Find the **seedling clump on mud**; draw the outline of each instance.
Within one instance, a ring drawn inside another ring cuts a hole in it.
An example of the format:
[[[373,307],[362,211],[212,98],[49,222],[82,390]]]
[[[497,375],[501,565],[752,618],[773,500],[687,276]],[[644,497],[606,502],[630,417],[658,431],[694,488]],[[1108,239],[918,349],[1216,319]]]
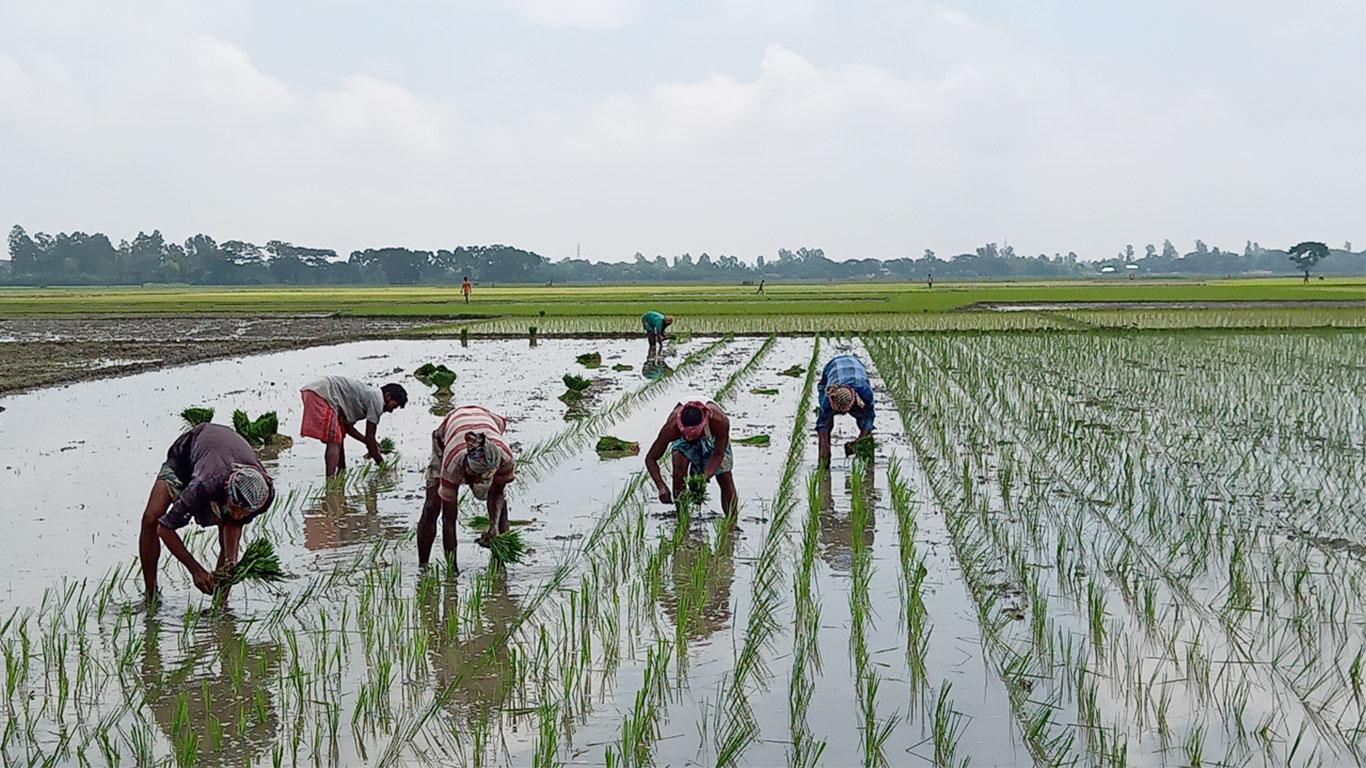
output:
[[[679,503],[697,506],[705,502],[707,497],[709,480],[704,474],[688,474],[685,479],[685,487],[683,492],[680,496]]]
[[[609,435],[605,435],[600,437],[596,445],[596,450],[599,455],[606,458],[617,458],[639,454],[640,446],[638,442],[626,441]]]
[[[779,394],[779,390],[777,388],[767,387],[756,387],[750,390],[752,394],[761,395],[775,395]]]
[[[396,450],[396,446],[392,438],[386,438],[379,440],[379,449],[382,454],[392,454]]]
[[[625,363],[619,363],[612,366],[612,370],[619,372],[624,372],[633,370],[633,366]]]
[[[576,357],[577,362],[586,368],[593,369],[600,367],[602,362],[601,352],[590,352],[592,353],[581,354]]]
[[[265,584],[278,582],[286,579],[289,575],[284,571],[271,541],[262,537],[252,541],[243,551],[239,560],[218,583],[219,590],[239,584],[248,582]]]
[[[872,435],[867,435],[852,442],[847,448],[846,453],[863,462],[873,462],[875,453],[876,443]]]
[[[748,446],[765,447],[769,446],[771,442],[771,437],[767,434],[756,434],[733,440],[736,444]]]
[[[198,407],[186,407],[181,413],[182,418],[188,427],[192,427],[211,422],[215,412],[214,408]]]
[[[780,372],[779,375],[791,377],[799,377],[803,375],[805,371],[803,366],[794,364],[790,367]]]
[[[427,362],[414,371],[414,377],[423,383],[435,387],[435,395],[451,395],[450,387],[456,379],[456,374],[445,365]]]
[[[573,374],[566,373],[562,378],[565,385],[569,391],[581,393],[589,388],[592,384],[593,380]]]
[[[235,410],[232,417],[234,429],[254,447],[281,446],[286,445],[290,438],[279,434],[278,429],[279,424],[277,414],[273,411],[266,412],[253,421],[244,410]]]

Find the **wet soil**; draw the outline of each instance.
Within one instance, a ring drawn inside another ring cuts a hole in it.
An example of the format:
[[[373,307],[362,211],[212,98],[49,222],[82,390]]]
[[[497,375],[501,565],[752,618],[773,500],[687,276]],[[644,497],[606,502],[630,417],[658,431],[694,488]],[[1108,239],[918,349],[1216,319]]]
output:
[[[426,323],[422,320],[361,318],[320,315],[287,315],[251,317],[219,316],[0,318],[0,393],[11,393],[57,384],[111,377],[204,361],[350,341],[393,337]]]

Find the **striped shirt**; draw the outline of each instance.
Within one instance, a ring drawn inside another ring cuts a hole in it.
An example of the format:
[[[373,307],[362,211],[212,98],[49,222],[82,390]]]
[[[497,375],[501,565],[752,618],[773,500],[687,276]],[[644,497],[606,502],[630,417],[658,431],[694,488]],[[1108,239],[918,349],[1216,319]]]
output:
[[[504,438],[507,419],[482,406],[466,405],[453,409],[433,433],[434,445],[441,450],[441,465],[438,494],[443,501],[454,502],[458,499],[458,486],[465,481],[466,473],[465,459],[468,447],[466,437],[470,433],[484,433],[488,442],[498,447],[506,458],[497,470],[493,479],[497,482],[506,483],[513,479],[514,464],[511,450]]]

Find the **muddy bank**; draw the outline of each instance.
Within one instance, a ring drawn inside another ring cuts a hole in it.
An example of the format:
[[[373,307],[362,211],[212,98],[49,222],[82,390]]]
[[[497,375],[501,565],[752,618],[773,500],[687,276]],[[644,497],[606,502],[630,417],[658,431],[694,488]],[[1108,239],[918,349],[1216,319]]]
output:
[[[341,342],[394,337],[431,322],[425,319],[387,319],[305,315],[297,316],[227,317],[182,316],[178,317],[98,317],[0,318],[0,395],[57,384],[122,375],[176,365]]]

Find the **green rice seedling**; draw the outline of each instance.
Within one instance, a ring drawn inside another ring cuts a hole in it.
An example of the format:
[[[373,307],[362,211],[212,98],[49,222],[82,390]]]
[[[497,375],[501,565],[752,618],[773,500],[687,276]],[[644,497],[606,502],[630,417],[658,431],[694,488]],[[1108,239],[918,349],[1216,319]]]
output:
[[[853,441],[846,452],[860,462],[872,463],[875,459],[876,442],[871,434]]]
[[[751,394],[769,396],[777,395],[781,392],[779,389],[771,387],[755,387],[750,390]]]
[[[691,474],[685,476],[685,486],[678,502],[681,506],[692,508],[699,507],[704,504],[708,496],[709,478],[701,473]]]
[[[592,380],[588,378],[569,373],[563,375],[562,379],[567,389],[571,392],[578,393],[582,393],[592,386]]]
[[[390,454],[394,453],[396,449],[396,445],[393,439],[387,437],[381,439],[379,442],[379,449],[382,454]]]
[[[212,422],[215,412],[213,408],[209,407],[187,407],[181,411],[181,416],[187,427],[193,427],[202,424]]]
[[[448,396],[452,394],[452,386],[457,378],[454,372],[442,365],[437,367],[428,377],[427,382],[434,387],[434,394],[441,396]]]
[[[806,370],[803,366],[795,364],[779,372],[778,375],[790,377],[794,378],[801,377]]]
[[[599,436],[595,449],[599,456],[606,458],[618,458],[637,455],[640,449],[640,443],[631,441],[626,441],[609,435]]]
[[[735,444],[739,445],[761,447],[766,447],[770,445],[771,439],[770,435],[766,434],[756,434],[732,440]]]
[[[265,538],[256,538],[242,552],[238,562],[225,574],[220,583],[221,588],[246,583],[275,583],[289,578],[288,574],[284,571],[271,541]]]
[[[521,562],[526,554],[527,550],[519,531],[511,529],[506,532],[497,534],[490,538],[488,544],[491,561],[501,564],[516,564]]]
[[[595,369],[600,367],[602,363],[602,357],[601,352],[594,352],[577,355],[575,360],[581,365],[589,369]]]
[[[413,377],[426,384],[430,376],[438,367],[437,363],[427,362],[418,367],[413,373]]]
[[[624,363],[615,364],[611,367],[613,371],[620,372],[626,372],[634,370],[634,366]]]
[[[278,434],[279,423],[277,414],[273,411],[266,412],[254,420],[244,411],[239,409],[234,411],[232,418],[234,429],[252,445],[256,447],[263,447],[278,441],[282,436]]]

